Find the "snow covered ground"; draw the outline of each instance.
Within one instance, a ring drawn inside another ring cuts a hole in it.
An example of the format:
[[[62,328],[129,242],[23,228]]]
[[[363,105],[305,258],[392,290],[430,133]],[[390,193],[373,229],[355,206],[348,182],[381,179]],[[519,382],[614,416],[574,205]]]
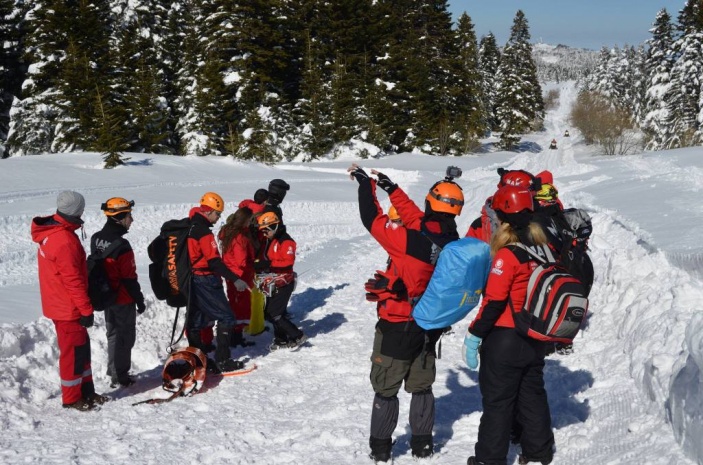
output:
[[[703,464],[703,381],[703,295],[700,280],[702,209],[700,201],[703,161],[700,148],[614,158],[595,156],[566,121],[575,93],[571,83],[560,83],[561,105],[548,114],[546,131],[524,137],[531,150],[518,154],[501,152],[454,158],[406,154],[375,160],[341,159],[311,163],[288,163],[270,167],[224,159],[132,154],[127,166],[103,171],[99,154],[66,154],[16,158],[0,161],[0,426],[0,463],[93,464],[231,463],[236,464],[366,464],[372,391],[367,377],[376,310],[364,298],[363,283],[385,262],[385,255],[359,222],[355,184],[344,174],[351,161],[385,172],[420,203],[432,183],[442,177],[447,164],[460,165],[467,203],[458,224],[464,232],[498,182],[496,168],[552,170],[564,204],[587,209],[596,226],[591,244],[596,273],[589,324],[576,341],[574,355],[549,357],[545,373],[557,445],[554,464]],[[146,247],[166,219],[183,217],[206,190],[217,191],[228,201],[225,215],[273,178],[283,178],[293,187],[282,205],[290,234],[297,240],[299,284],[289,309],[311,341],[298,352],[267,352],[271,332],[255,337],[256,347],[235,350],[234,355],[257,362],[259,369],[243,378],[209,379],[201,393],[166,404],[131,406],[138,401],[167,395],[160,388],[160,377],[175,311],[154,299],[148,285]],[[99,314],[91,334],[94,376],[97,390],[115,398],[98,412],[83,413],[61,409],[55,337],[52,323],[41,316],[36,269],[36,247],[28,237],[31,217],[54,212],[57,192],[72,188],[86,195],[85,230],[89,237],[105,223],[98,205],[114,195],[136,200],[135,221],[127,237],[136,251],[139,272],[149,308],[138,320],[132,367],[139,383],[127,389],[110,389],[106,369],[106,346],[103,317]],[[436,454],[428,463],[460,465],[472,454],[481,412],[477,377],[463,365],[459,349],[471,314],[443,340],[435,391],[437,399]],[[396,465],[415,463],[409,452],[407,418],[410,397],[401,391],[401,413],[394,450]],[[553,136],[558,140],[559,150],[546,150]],[[512,448],[508,463],[517,463],[517,450]],[[568,128],[572,137],[561,137]]]

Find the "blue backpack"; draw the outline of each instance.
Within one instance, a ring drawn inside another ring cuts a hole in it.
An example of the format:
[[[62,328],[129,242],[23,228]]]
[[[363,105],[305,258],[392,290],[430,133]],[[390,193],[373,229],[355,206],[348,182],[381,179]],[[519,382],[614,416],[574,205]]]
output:
[[[444,328],[451,326],[464,318],[479,302],[482,293],[487,281],[491,263],[490,248],[488,244],[478,239],[471,237],[466,237],[447,244],[440,253],[437,264],[427,288],[413,309],[412,315],[419,326],[426,330]]]

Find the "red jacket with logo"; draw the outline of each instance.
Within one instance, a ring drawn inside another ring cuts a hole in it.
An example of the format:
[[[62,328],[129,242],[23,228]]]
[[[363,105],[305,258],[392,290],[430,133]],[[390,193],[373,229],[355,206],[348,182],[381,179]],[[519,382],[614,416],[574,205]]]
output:
[[[499,249],[493,260],[480,309],[469,328],[470,333],[482,338],[488,334],[494,326],[505,327],[515,327],[511,309],[508,303],[508,297],[512,302],[513,307],[517,310],[521,309],[526,298],[527,286],[531,273],[539,264],[525,251],[515,247],[507,246]]]
[[[88,316],[94,312],[88,296],[87,287],[87,274],[86,253],[75,231],[80,228],[79,224],[69,222],[60,215],[56,214],[48,217],[34,217],[31,226],[31,232],[32,240],[39,244],[37,259],[40,289],[43,313],[48,319],[63,321],[77,320],[82,316]]]
[[[276,236],[269,242],[265,246],[265,253],[266,259],[270,261],[270,272],[275,273],[287,273],[292,272],[295,260],[296,248],[296,243],[287,233],[283,232],[282,234]]]

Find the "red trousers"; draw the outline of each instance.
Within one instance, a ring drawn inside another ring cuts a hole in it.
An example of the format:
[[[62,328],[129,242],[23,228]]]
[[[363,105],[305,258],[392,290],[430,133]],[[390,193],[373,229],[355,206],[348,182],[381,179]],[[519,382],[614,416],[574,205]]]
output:
[[[95,391],[92,377],[90,339],[86,328],[80,325],[78,320],[64,321],[52,320],[55,326],[59,351],[59,371],[61,382],[63,404],[72,404],[83,398],[91,397]]]
[[[227,280],[227,295],[230,307],[232,310],[237,320],[237,324],[235,330],[239,332],[243,332],[243,328],[247,326],[251,317],[251,292],[247,290],[241,292],[237,291],[231,283]]]

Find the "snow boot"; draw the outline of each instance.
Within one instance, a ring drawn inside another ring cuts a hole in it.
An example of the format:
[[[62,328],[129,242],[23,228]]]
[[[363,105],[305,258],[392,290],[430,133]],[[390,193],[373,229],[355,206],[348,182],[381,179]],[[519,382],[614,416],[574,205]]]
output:
[[[412,435],[410,442],[411,449],[413,458],[425,458],[433,456],[433,438],[431,434],[429,435]]]
[[[287,340],[279,338],[274,338],[272,342],[269,346],[270,351],[275,351],[281,349],[288,348],[288,346],[289,342]]]
[[[217,367],[220,373],[227,373],[236,371],[240,370],[244,368],[244,362],[237,360],[230,359],[232,358],[223,361],[217,362]]]
[[[392,438],[381,439],[371,436],[369,442],[371,450],[369,457],[376,463],[389,463],[391,460]]]
[[[97,404],[84,399],[82,399],[70,404],[63,404],[63,408],[74,409],[83,412],[90,411],[96,408]]]
[[[573,344],[556,343],[555,346],[556,353],[560,355],[569,355],[573,353]]]
[[[541,463],[543,465],[547,465],[551,463],[553,459],[553,455],[551,452],[547,457],[541,458],[528,458],[521,454],[518,458],[518,465],[526,465],[531,462]]]
[[[307,336],[303,334],[301,336],[294,340],[290,341],[287,343],[287,347],[293,349],[298,347],[304,344],[307,340]]]
[[[223,362],[231,358],[231,351],[230,347],[233,329],[229,327],[224,326],[218,323],[216,333],[216,339],[215,360],[219,363]]]
[[[242,332],[234,330],[232,333],[230,344],[230,347],[236,347],[240,346],[243,348],[254,346],[256,342],[246,340],[243,336]]]

